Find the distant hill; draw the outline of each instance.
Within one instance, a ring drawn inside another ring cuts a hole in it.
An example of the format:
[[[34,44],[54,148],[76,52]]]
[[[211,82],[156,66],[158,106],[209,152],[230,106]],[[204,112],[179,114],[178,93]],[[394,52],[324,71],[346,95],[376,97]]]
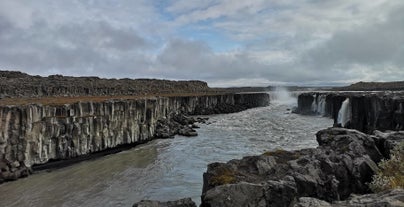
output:
[[[348,86],[344,87],[333,88],[334,90],[353,91],[374,91],[391,90],[395,91],[404,90],[404,81],[397,81],[395,82],[360,82],[352,84]]]
[[[149,79],[107,79],[96,77],[77,77],[57,75],[53,75],[46,77],[36,76],[32,76],[28,74],[16,71],[0,71],[0,98],[29,97],[38,97],[93,96],[106,96],[129,95],[167,94],[180,93],[204,93],[213,91],[208,86],[206,82],[194,80],[190,81],[180,81]]]

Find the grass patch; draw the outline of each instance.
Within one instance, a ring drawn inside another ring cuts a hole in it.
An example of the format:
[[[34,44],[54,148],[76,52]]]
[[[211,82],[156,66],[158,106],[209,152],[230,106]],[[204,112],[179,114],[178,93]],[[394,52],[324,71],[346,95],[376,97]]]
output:
[[[400,142],[392,151],[391,154],[391,158],[388,160],[382,160],[379,164],[379,171],[373,177],[373,181],[369,185],[372,191],[376,192],[380,192],[386,190],[394,189],[399,188],[404,188],[404,142]]]

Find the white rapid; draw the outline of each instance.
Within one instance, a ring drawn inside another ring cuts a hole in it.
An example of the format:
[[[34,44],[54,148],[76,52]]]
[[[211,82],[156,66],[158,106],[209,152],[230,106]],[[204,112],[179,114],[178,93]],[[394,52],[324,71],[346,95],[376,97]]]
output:
[[[343,102],[340,109],[338,113],[338,117],[337,122],[339,125],[340,123],[342,127],[345,127],[347,123],[351,120],[351,114],[350,99],[348,98],[346,98]]]

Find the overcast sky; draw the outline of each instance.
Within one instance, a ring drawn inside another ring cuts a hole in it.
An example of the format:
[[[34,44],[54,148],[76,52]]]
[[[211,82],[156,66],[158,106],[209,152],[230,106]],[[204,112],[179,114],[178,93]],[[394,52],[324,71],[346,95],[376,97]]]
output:
[[[404,0],[185,0],[34,0],[0,0],[0,70],[19,70],[30,74],[43,75],[58,74],[80,76],[97,76],[113,78],[153,78],[176,79],[197,79],[207,81],[210,86],[233,86],[282,84],[315,85],[338,85],[361,81],[383,81],[404,80]]]

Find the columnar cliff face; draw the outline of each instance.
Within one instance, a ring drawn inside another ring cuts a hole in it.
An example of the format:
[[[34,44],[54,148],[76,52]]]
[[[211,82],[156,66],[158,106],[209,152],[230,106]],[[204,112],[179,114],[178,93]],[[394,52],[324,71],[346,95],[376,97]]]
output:
[[[170,97],[161,97],[133,100],[112,100],[101,102],[84,102],[54,106],[34,104],[19,106],[8,106],[0,107],[0,170],[7,173],[0,176],[0,181],[4,180],[13,179],[28,173],[24,172],[13,173],[34,165],[46,163],[51,160],[64,160],[116,147],[120,145],[141,143],[155,138],[156,123],[160,120],[169,119],[178,114],[202,114],[225,113],[238,111],[248,108],[269,105],[269,94],[262,93],[260,94],[237,94],[202,96]]]
[[[318,114],[333,117],[335,125],[341,124],[345,127],[359,130],[363,132],[370,133],[376,129],[383,130],[400,130],[404,129],[404,93],[396,92],[397,93],[381,92],[374,93],[368,92],[345,92],[341,93],[336,92],[332,93],[304,93],[298,96],[298,107],[297,112],[304,114]],[[344,101],[347,101],[346,107],[348,112],[345,117],[339,113]],[[346,119],[346,123],[341,123],[342,117]],[[319,103],[325,103],[322,107]],[[319,113],[320,110],[324,113]]]

